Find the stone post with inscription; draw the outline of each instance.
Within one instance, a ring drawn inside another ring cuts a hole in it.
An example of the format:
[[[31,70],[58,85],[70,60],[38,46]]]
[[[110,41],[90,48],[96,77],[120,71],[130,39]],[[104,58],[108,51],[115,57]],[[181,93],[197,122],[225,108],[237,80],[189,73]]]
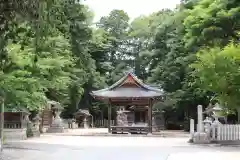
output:
[[[200,144],[205,144],[210,143],[210,136],[209,138],[206,132],[204,132],[203,127],[203,118],[202,105],[198,105],[197,112],[198,110],[198,126],[197,131],[198,132],[194,133],[193,138],[193,143]]]
[[[203,130],[203,114],[202,105],[198,105],[197,108],[198,123],[197,133],[198,132],[202,132]]]

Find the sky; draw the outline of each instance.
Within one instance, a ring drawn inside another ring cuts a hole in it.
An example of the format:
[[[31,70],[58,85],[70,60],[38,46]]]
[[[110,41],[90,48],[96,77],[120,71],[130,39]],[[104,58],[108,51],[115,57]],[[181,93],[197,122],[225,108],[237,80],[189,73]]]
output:
[[[94,21],[98,21],[102,16],[107,16],[110,12],[111,10],[115,9],[119,9],[123,10],[128,13],[128,14],[130,18],[131,19],[135,18],[141,15],[147,15],[160,10],[164,8],[175,8],[176,5],[180,3],[180,0],[85,0],[84,3],[88,5],[94,12],[95,13],[95,17]]]

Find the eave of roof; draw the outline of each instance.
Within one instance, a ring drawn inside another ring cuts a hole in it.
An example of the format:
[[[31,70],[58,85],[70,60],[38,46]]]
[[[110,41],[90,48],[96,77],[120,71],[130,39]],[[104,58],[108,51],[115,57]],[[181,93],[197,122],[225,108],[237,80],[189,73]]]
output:
[[[90,115],[89,110],[84,109],[80,109],[73,115],[79,115],[80,114],[84,115],[91,116],[91,113]]]
[[[30,114],[29,110],[27,108],[23,107],[16,107],[14,108],[5,108],[4,112],[18,113],[23,113]]]
[[[126,74],[125,76],[115,83],[109,87],[107,88],[95,91],[92,91],[90,94],[94,97],[99,97],[114,98],[118,98],[120,97],[125,98],[129,98],[133,97],[138,98],[146,98],[159,97],[163,95],[163,90],[151,87],[145,84],[137,78],[134,74],[130,72],[131,73]],[[121,86],[128,77],[129,76],[131,76],[134,80],[134,81],[138,83],[140,87],[138,88],[131,88],[133,87],[125,88],[119,88],[117,87]]]

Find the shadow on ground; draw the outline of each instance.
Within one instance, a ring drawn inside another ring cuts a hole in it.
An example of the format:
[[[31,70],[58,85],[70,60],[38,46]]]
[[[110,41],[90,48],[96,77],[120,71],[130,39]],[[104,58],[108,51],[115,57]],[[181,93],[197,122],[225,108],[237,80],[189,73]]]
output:
[[[72,146],[61,144],[54,144],[46,143],[26,142],[28,143],[22,142],[10,142],[4,145],[5,150],[6,149],[24,150],[30,150],[41,151],[52,152],[58,150],[59,148],[64,149],[78,150],[82,150],[84,148],[80,146]]]

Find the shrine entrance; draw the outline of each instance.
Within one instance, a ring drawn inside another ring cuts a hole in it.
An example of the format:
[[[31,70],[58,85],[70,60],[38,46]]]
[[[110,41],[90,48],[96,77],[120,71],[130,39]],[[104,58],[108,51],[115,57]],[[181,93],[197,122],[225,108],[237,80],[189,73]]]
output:
[[[135,118],[134,122],[137,123],[141,123],[139,122],[146,123],[147,123],[147,117],[146,119],[147,113],[146,111],[135,111],[134,114],[135,114]]]
[[[129,111],[133,112],[134,116],[133,114],[134,118],[134,122],[135,124],[140,123],[148,123],[148,108],[145,106],[132,106],[126,109],[130,110]]]
[[[152,133],[152,107],[155,102],[164,100],[163,91],[159,89],[151,87],[145,84],[140,80],[132,73],[127,73],[124,77],[114,84],[108,88],[96,91],[91,92],[91,95],[96,99],[101,100],[109,104],[108,111],[108,132],[111,133]],[[112,106],[121,108],[117,113],[117,122],[116,126],[111,126]]]

